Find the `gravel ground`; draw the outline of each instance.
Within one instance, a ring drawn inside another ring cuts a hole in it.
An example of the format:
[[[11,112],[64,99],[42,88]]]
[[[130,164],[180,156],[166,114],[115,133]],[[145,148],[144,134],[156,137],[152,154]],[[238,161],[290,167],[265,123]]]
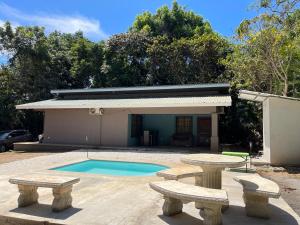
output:
[[[280,187],[282,196],[285,200],[293,209],[299,216],[300,214],[300,168],[294,168],[296,167],[292,168],[285,168],[288,170],[285,172],[272,172],[258,171],[260,175],[270,179],[276,182]]]

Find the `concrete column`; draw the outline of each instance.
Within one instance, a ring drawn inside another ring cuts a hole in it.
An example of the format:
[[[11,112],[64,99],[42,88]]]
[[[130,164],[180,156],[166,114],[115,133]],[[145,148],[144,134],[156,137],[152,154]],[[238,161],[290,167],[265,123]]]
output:
[[[198,186],[215,189],[221,189],[222,187],[222,168],[218,168],[209,166],[201,166],[203,173],[201,179],[201,183],[200,180],[196,181],[195,185]],[[204,208],[203,203],[196,202],[194,206],[198,209]]]
[[[202,166],[203,171],[202,180],[202,186],[208,188],[217,189],[221,189],[222,187],[222,168],[219,168]]]
[[[218,114],[216,113],[212,113],[211,116],[211,142],[210,149],[211,147],[211,152],[218,152],[219,148],[219,144],[218,129]]]

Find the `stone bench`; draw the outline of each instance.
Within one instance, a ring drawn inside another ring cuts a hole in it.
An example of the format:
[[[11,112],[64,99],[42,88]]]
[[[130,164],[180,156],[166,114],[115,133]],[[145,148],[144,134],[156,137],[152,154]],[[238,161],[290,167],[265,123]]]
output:
[[[201,168],[200,167],[188,166],[183,166],[179,167],[176,167],[160,171],[156,173],[157,176],[162,177],[166,180],[175,180],[192,177],[195,177],[195,185],[200,186],[202,186],[202,176],[203,172]]]
[[[236,177],[233,179],[242,184],[243,188],[243,197],[245,204],[246,212],[248,216],[263,218],[269,218],[270,215],[269,198],[280,198],[280,190],[278,185],[274,182],[270,180],[264,178],[258,175],[252,174],[254,175],[240,176]]]
[[[173,180],[154,182],[150,183],[150,187],[159,193],[163,194],[165,200],[162,208],[164,216],[170,216],[181,213],[183,207],[183,203],[192,202],[198,203],[202,205],[200,213],[204,220],[204,225],[218,225],[222,223],[221,212],[222,205],[228,204],[227,192],[224,190],[206,188],[183,183]]]
[[[18,207],[23,207],[28,206],[34,204],[38,202],[38,196],[37,188],[39,187],[52,188],[53,190],[54,199],[52,203],[52,211],[58,212],[70,207],[72,207],[72,198],[71,193],[73,184],[77,183],[81,180],[78,178],[59,176],[53,176],[38,174],[33,174],[31,175],[26,175],[9,179],[10,183],[18,185],[19,192],[20,194],[18,200]]]

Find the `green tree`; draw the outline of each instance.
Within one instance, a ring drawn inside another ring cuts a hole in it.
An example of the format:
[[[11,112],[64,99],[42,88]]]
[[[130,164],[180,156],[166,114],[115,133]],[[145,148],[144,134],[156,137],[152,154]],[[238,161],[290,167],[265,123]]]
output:
[[[49,34],[47,42],[49,57],[50,55],[50,60],[49,64],[51,73],[52,75],[49,89],[58,89],[71,88],[74,82],[70,72],[72,65],[71,61],[70,50],[73,44],[74,40],[73,35],[69,34],[63,34],[58,32],[54,32]]]
[[[101,43],[97,44],[90,41],[83,37],[83,33],[76,33],[76,39],[71,47],[70,51],[71,63],[71,74],[74,80],[73,87],[78,88],[91,87],[95,78],[97,77],[96,81],[101,81],[99,79],[101,76],[101,67],[103,59],[103,44]]]
[[[15,103],[14,94],[10,86],[11,85],[10,80],[11,74],[8,68],[2,66],[0,69],[0,129],[3,129],[12,128],[15,124],[16,126],[17,122],[14,117],[15,113],[14,105]]]
[[[219,78],[224,72],[225,68],[221,61],[226,57],[228,52],[230,49],[229,43],[223,38],[216,34],[211,33],[197,36],[190,38],[182,38],[177,40],[171,41],[164,36],[162,37],[156,37],[152,44],[147,51],[149,56],[148,64],[149,68],[149,74],[153,84],[176,84],[199,83],[208,83],[217,82]]]
[[[281,94],[285,96],[297,96],[299,83],[299,20],[299,12],[294,9],[296,1],[284,0],[282,1],[261,1],[261,6],[267,10],[264,13],[252,19],[243,21],[237,30],[237,38],[239,42],[236,46],[233,54],[229,58],[227,65],[234,75],[234,81],[237,85],[241,85],[259,91],[265,91],[270,93]]]
[[[15,111],[11,106],[23,103],[42,100],[51,98],[50,90],[60,88],[81,88],[90,87],[94,81],[101,78],[101,67],[103,59],[103,44],[90,42],[79,32],[75,34],[62,34],[58,32],[54,32],[46,36],[43,28],[39,27],[18,27],[13,30],[9,22],[0,27],[0,50],[9,54],[10,58],[6,69],[1,70],[1,77],[3,90],[9,90],[9,94],[5,91],[0,92],[0,103],[7,106],[2,108],[0,113],[8,110],[10,113],[3,117],[6,123],[2,123],[4,128],[23,127],[30,128],[32,132],[37,133],[41,131],[42,127],[42,113],[26,111]]]
[[[127,32],[129,33],[120,34],[112,36],[106,43],[105,50],[105,61],[102,67],[102,72],[105,74],[107,82],[106,81],[107,86],[136,86],[145,85],[147,82],[148,70],[146,66],[147,57],[147,50],[152,41],[151,37],[150,37],[144,32]]]
[[[209,23],[207,22],[200,16],[191,11],[187,11],[184,7],[180,6],[176,1],[174,1],[171,9],[166,6],[160,7],[154,15],[149,12],[145,12],[142,14],[137,16],[131,28],[129,28],[133,31],[142,31],[150,33],[153,36],[166,36],[171,39],[175,38],[177,39],[183,37],[191,37],[195,35],[201,35],[205,33],[211,33],[212,29]]]

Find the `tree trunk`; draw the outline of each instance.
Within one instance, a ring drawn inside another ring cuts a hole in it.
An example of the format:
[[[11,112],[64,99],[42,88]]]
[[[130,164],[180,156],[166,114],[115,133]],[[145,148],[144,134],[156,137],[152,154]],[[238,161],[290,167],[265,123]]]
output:
[[[283,93],[283,96],[287,96],[288,92],[288,81],[286,78],[284,81],[284,87],[282,95]]]

